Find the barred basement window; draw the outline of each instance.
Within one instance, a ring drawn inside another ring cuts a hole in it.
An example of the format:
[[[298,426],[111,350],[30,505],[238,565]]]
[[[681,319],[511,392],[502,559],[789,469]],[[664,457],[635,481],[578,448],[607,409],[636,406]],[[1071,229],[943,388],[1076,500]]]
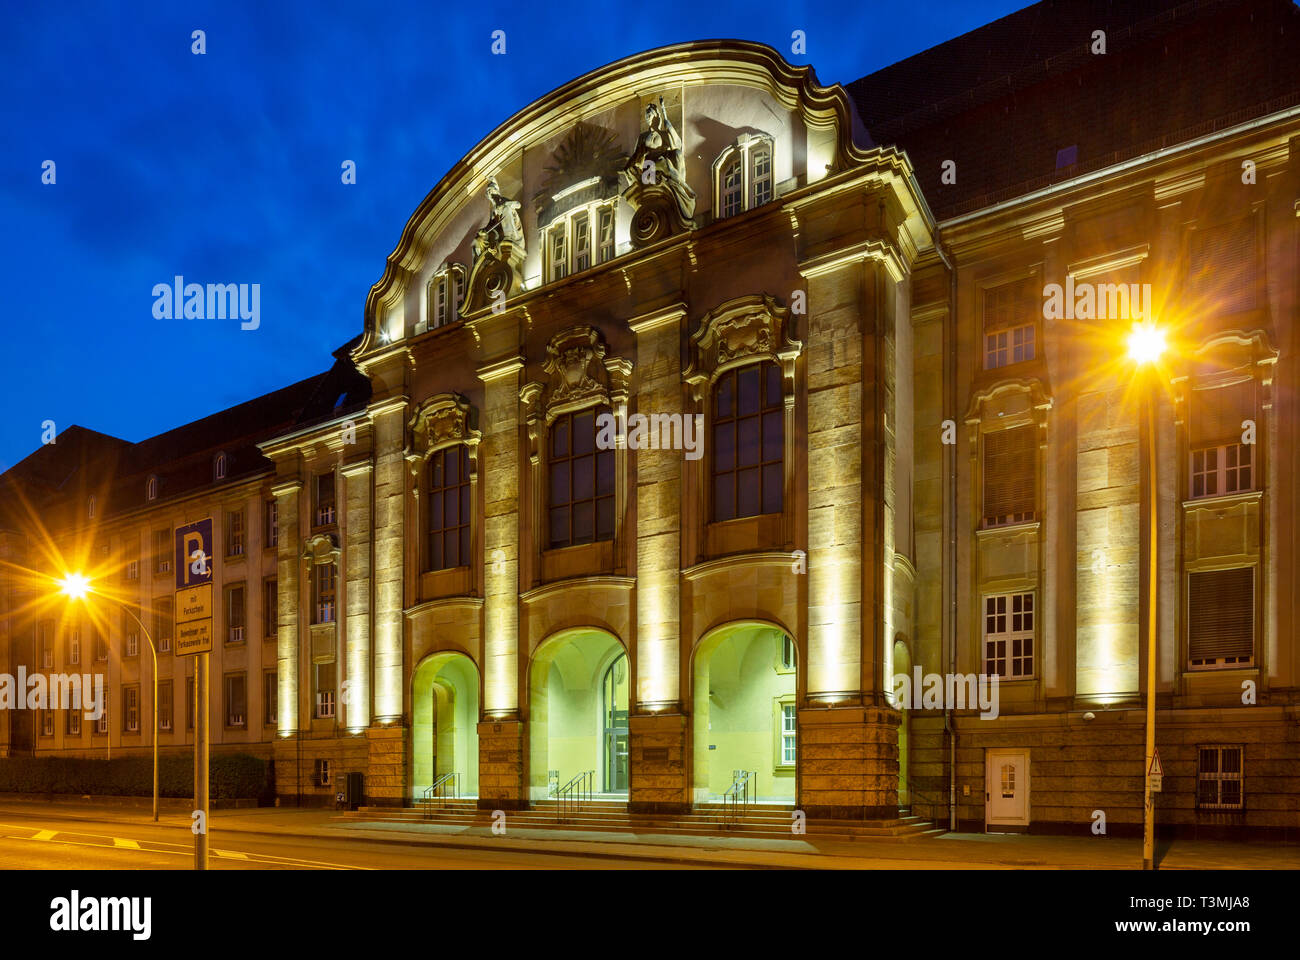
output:
[[[1037,321],[1035,310],[1041,308],[1039,300],[1034,297],[1034,280],[1020,280],[984,290],[983,318],[985,342],[984,369],[989,370],[1034,359]]]
[[[712,517],[715,522],[782,512],[783,508],[784,466],[784,400],[780,366],[768,361],[725,372],[713,387],[712,418]]]
[[[986,674],[1014,679],[1034,676],[1034,593],[1016,593],[984,597],[984,661]]]
[[[983,514],[985,526],[999,526],[1033,521],[1036,515],[1036,425],[991,431],[983,435],[984,456],[983,465]]]
[[[1217,668],[1246,666],[1253,662],[1254,629],[1255,571],[1253,566],[1219,570],[1188,573],[1187,613],[1188,653],[1190,666],[1194,668]]]
[[[553,422],[549,430],[548,489],[549,547],[554,548],[614,539],[614,451],[596,449],[596,421],[599,414],[609,412],[608,408],[598,407],[562,415]]]
[[[470,565],[470,492],[468,447],[463,443],[432,453],[427,469],[429,494],[426,509],[427,548],[426,570],[441,570]]]
[[[1197,807],[1204,810],[1239,810],[1244,808],[1244,791],[1243,746],[1198,746]]]

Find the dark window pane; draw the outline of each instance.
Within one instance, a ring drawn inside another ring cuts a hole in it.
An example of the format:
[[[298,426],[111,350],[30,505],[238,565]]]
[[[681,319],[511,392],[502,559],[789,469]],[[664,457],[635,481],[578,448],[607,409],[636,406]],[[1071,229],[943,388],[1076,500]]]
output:
[[[589,499],[594,495],[594,456],[587,455],[573,459],[573,497],[574,501]]]
[[[715,426],[713,447],[714,459],[714,472],[729,471],[734,469],[734,427],[732,423],[726,423]]]
[[[573,452],[574,456],[591,453],[594,448],[594,441],[595,431],[593,410],[573,415]]]
[[[459,556],[459,539],[455,530],[447,532],[443,535],[444,543],[444,559],[446,568],[452,568],[460,565]]]
[[[436,488],[444,485],[443,478],[442,454],[437,454],[431,458],[431,486]]]
[[[783,404],[781,384],[781,370],[779,365],[769,363],[765,365],[765,395],[764,400],[765,406],[774,407]]]
[[[734,476],[729,473],[714,477],[714,518],[718,521],[723,521],[731,519],[735,516],[734,489],[733,490]]]
[[[783,478],[783,468],[781,463],[769,464],[763,468],[762,513],[777,513],[782,510]]]
[[[737,371],[739,400],[738,405],[738,414],[742,416],[759,411],[759,373],[760,369],[758,365],[752,365]]]
[[[774,461],[783,458],[783,411],[777,410],[763,414],[763,452],[762,456],[764,461]]]
[[[460,481],[460,458],[456,452],[461,448],[452,448],[443,452],[446,458],[447,478],[446,482],[448,486],[457,485]]]
[[[594,538],[594,509],[592,501],[576,502],[573,507],[573,542],[578,543],[584,543],[591,542]]]
[[[429,510],[430,523],[432,528],[437,529],[442,526],[443,510],[443,493],[440,491],[432,494],[430,501]]]
[[[464,526],[459,530],[460,550],[460,565],[464,566],[469,564],[470,536],[470,530],[468,526]]]
[[[550,538],[552,546],[564,546],[569,544],[569,506],[553,507],[550,512]]]
[[[569,475],[569,461],[564,460],[550,465],[551,483],[550,502],[557,505],[569,502],[570,498]]]
[[[737,479],[738,495],[737,516],[744,517],[759,515],[760,510],[760,474],[758,468],[752,468],[739,471]]]
[[[738,463],[742,466],[754,465],[760,463],[759,419],[755,417],[742,419],[738,424]]]
[[[455,490],[450,490],[444,498],[444,527],[453,527],[459,524],[459,499]]]
[[[726,374],[719,380],[716,391],[715,408],[716,417],[723,418],[733,416],[732,400],[734,374]]]
[[[614,532],[614,497],[604,497],[597,501],[597,539],[603,540],[612,539]]]
[[[460,515],[462,524],[468,524],[470,519],[469,500],[470,488],[467,482],[461,486],[460,493],[460,505],[461,503]]]
[[[612,495],[614,491],[614,476],[615,468],[613,451],[607,451],[597,454],[597,495]]]
[[[568,433],[569,429],[569,421],[567,417],[562,417],[554,423],[551,430],[552,446],[552,455],[557,456],[567,456],[569,449]]]
[[[443,569],[442,534],[436,533],[430,537],[431,555],[430,562],[431,570]]]

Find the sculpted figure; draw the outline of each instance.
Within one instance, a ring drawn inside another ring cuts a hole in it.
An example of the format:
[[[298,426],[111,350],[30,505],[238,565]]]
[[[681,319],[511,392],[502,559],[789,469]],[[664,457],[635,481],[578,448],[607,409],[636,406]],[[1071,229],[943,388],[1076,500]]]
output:
[[[659,102],[647,105],[645,113],[647,128],[638,139],[637,146],[624,169],[624,173],[633,185],[639,184],[643,186],[661,185],[669,191],[675,201],[682,220],[688,221],[693,217],[696,197],[687,183],[683,143],[682,138],[671,122],[660,96]]]
[[[478,261],[485,252],[490,252],[500,260],[500,245],[507,240],[513,244],[517,253],[522,254],[524,247],[524,239],[519,211],[521,204],[504,196],[501,192],[496,177],[491,177],[485,192],[491,208],[487,224],[479,230],[472,244],[473,260]]]

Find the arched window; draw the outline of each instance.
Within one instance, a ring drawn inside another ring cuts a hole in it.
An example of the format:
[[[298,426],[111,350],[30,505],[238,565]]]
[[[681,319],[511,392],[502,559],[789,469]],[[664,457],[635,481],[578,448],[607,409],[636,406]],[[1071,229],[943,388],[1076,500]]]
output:
[[[470,488],[468,447],[463,443],[434,452],[429,458],[427,468],[426,540],[427,544],[426,569],[432,571],[470,565]]]
[[[150,475],[146,482],[146,501],[153,501],[157,499],[158,493],[158,477]]]
[[[221,480],[226,478],[227,474],[227,456],[224,452],[220,452],[214,457],[213,470],[214,480]]]
[[[777,363],[763,361],[728,371],[720,376],[713,387],[712,408],[712,517],[715,522],[782,512],[783,506],[784,468],[784,404],[781,369]]]
[[[555,281],[612,259],[615,254],[615,206],[613,201],[587,204],[561,217],[546,228],[546,276],[548,282]]]
[[[775,185],[774,172],[774,143],[769,137],[744,134],[723,152],[714,163],[716,214],[719,218],[730,217],[770,202],[774,196]]]
[[[597,416],[610,411],[605,407],[595,407],[558,416],[550,426],[548,448],[548,545],[553,548],[614,539],[614,451],[596,448]]]
[[[465,292],[465,269],[459,264],[453,264],[435,274],[430,282],[428,310],[428,329],[435,329],[459,320]]]

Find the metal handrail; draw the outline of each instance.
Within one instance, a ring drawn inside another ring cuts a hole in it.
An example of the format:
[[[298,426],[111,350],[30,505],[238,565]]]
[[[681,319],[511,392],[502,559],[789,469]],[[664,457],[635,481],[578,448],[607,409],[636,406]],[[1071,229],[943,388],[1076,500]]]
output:
[[[556,818],[557,822],[565,819],[566,813],[576,814],[580,812],[583,801],[590,802],[593,790],[594,770],[579,773],[570,779],[564,786],[559,788],[556,794]]]
[[[733,782],[722,795],[722,812],[724,823],[729,827],[736,825],[747,813],[751,803],[756,802],[757,796],[757,771],[733,770]]]
[[[459,773],[451,772],[439,777],[434,783],[424,790],[421,796],[421,802],[425,819],[431,819],[434,801],[440,799],[444,801],[459,798]],[[444,807],[449,806],[445,802]]]

